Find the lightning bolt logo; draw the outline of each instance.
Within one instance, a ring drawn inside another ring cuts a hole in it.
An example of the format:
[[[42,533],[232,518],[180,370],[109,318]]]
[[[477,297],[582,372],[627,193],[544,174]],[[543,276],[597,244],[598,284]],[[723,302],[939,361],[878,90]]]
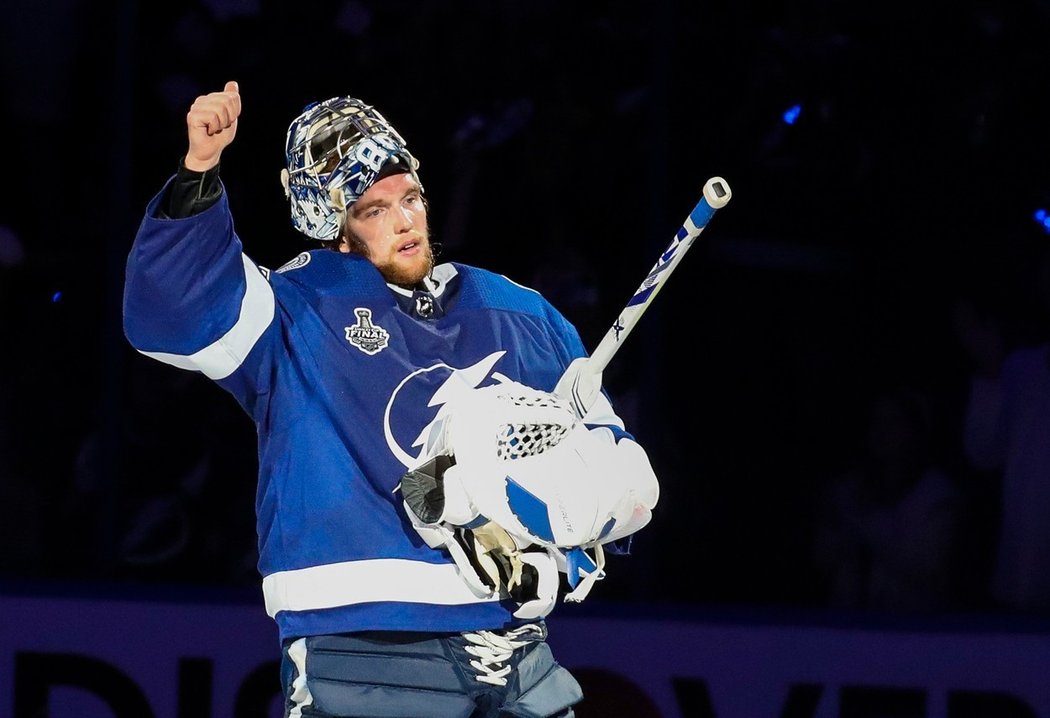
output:
[[[489,355],[473,365],[465,368],[455,368],[443,363],[415,370],[405,377],[392,392],[384,412],[384,434],[388,447],[394,456],[408,469],[418,466],[424,461],[441,452],[445,425],[449,415],[446,405],[465,393],[496,381],[509,381],[508,377],[492,370],[506,352],[500,351]],[[394,436],[398,403],[419,401],[422,388],[432,386],[436,381],[440,381],[427,402],[428,407],[437,407],[437,411],[431,421],[423,427],[408,448],[403,447]],[[439,378],[444,374],[448,375],[443,379]]]

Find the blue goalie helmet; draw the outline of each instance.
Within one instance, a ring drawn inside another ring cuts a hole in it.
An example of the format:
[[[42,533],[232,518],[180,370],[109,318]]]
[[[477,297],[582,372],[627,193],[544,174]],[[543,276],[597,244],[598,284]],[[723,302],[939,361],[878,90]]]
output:
[[[309,105],[290,125],[286,137],[286,169],[282,171],[281,179],[291,206],[291,220],[295,228],[310,238],[323,241],[338,239],[346,210],[378,179],[391,171],[406,171],[416,173],[419,163],[407,150],[405,141],[382,115],[371,106],[351,97],[336,97]]]

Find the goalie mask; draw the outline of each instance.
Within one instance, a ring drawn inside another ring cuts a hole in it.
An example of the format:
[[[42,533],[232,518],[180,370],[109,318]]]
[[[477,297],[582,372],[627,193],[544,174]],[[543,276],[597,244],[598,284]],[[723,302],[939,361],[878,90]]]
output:
[[[322,102],[312,103],[290,124],[286,139],[286,168],[280,175],[291,209],[291,220],[296,229],[312,239],[324,241],[338,239],[346,210],[379,178],[395,172],[416,172],[420,163],[408,152],[404,140],[381,114],[372,107],[353,97],[335,97]]]

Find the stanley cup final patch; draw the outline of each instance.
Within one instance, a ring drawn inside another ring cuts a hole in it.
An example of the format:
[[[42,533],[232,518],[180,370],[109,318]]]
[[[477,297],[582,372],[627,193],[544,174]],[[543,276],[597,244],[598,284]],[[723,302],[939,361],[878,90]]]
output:
[[[389,333],[384,329],[372,323],[372,311],[367,308],[354,308],[358,323],[345,327],[347,341],[363,352],[369,355],[374,355],[380,351],[388,345]]]

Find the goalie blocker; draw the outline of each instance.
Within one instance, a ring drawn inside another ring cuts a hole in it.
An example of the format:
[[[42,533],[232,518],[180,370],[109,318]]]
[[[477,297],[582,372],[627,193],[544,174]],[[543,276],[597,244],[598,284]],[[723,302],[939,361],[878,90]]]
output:
[[[604,572],[604,545],[631,535],[648,524],[659,494],[658,483],[645,452],[620,426],[589,426],[578,420],[567,400],[507,380],[492,386],[469,391],[443,407],[435,428],[443,436],[427,444],[442,447],[440,452],[404,475],[400,485],[405,505],[414,527],[431,547],[447,547],[468,584],[480,596],[509,597],[521,604],[515,616],[534,619],[552,610],[559,586],[559,572],[565,573],[572,590],[564,600],[581,601]]]

